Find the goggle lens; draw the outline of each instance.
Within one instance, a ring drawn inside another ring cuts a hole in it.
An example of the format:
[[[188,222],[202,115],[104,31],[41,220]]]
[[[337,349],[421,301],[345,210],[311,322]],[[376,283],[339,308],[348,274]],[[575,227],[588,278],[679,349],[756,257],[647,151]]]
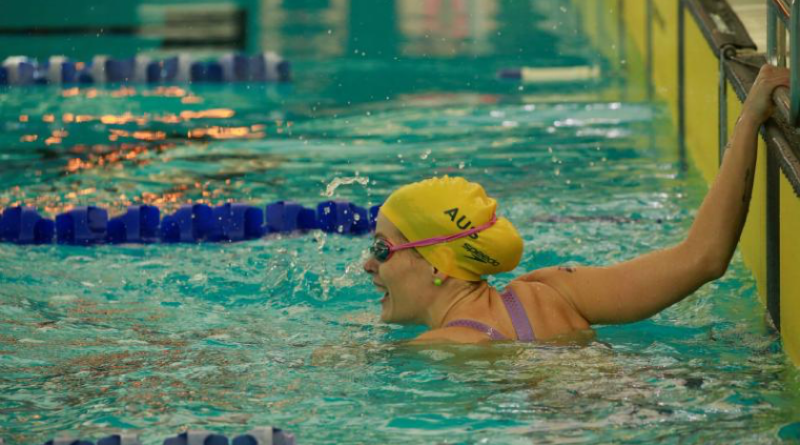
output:
[[[389,244],[385,240],[381,239],[375,239],[375,240],[370,248],[370,253],[376,260],[380,262],[384,262],[388,259],[391,254],[391,250]]]

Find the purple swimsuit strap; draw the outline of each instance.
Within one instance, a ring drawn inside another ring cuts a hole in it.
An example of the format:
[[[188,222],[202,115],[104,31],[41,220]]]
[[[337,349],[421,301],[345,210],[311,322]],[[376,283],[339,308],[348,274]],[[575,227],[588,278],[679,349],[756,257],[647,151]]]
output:
[[[507,289],[501,296],[502,300],[506,307],[510,317],[517,336],[518,341],[530,342],[535,340],[534,332],[526,312],[519,299],[512,289]]]
[[[474,329],[483,332],[493,340],[497,341],[502,340],[507,340],[507,338],[493,328],[485,324],[473,320],[469,320],[459,319],[449,323],[444,327],[465,327]]]
[[[518,341],[530,342],[535,340],[535,336],[527,314],[518,297],[511,289],[508,289],[501,294],[501,298],[508,312],[517,336]],[[506,340],[508,339],[495,329],[485,324],[472,320],[459,319],[449,323],[444,327],[466,327],[478,330],[483,332],[493,340]]]

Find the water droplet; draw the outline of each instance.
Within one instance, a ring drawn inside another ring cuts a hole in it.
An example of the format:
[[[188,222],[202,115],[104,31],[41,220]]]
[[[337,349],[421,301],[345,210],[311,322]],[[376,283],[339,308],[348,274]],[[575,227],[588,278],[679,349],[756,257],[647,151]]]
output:
[[[321,196],[332,197],[335,192],[337,188],[343,185],[350,185],[356,183],[366,187],[369,182],[369,177],[360,177],[357,172],[355,177],[337,177],[332,180],[326,187],[325,192]],[[330,210],[326,208],[325,211],[327,212]]]

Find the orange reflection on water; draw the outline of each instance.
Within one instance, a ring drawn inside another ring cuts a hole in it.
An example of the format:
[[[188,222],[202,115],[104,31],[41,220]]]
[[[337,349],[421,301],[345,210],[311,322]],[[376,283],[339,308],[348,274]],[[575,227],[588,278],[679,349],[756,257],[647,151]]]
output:
[[[119,169],[124,168],[123,161],[134,161],[135,165],[145,165],[151,162],[147,159],[144,159],[151,150],[158,152],[162,152],[176,147],[176,144],[160,144],[149,146],[138,144],[121,144],[119,145],[94,145],[89,149],[90,155],[82,157],[76,157],[68,160],[65,170],[69,173],[74,173],[83,170],[113,166]],[[84,145],[77,145],[69,150],[77,154],[86,152],[88,148]]]
[[[62,90],[62,94],[61,92],[62,97],[71,97],[78,96],[80,93],[80,89],[77,87],[72,87],[74,88],[69,88]]]
[[[220,109],[213,109],[197,111],[191,111],[187,110],[180,113],[180,117],[185,120],[211,118],[224,119],[233,117],[235,113],[232,109],[227,109],[224,108]]]
[[[187,94],[185,90],[181,88],[174,86],[168,87],[158,87],[151,91],[143,93],[143,96],[153,96],[176,97],[182,97]]]
[[[42,119],[44,122],[51,123],[55,121],[55,116],[52,114],[45,114]]]
[[[50,136],[52,137],[48,137],[45,141],[45,144],[48,145],[57,144],[62,142],[62,140],[61,138]]]
[[[119,125],[126,124],[132,122],[136,119],[130,112],[127,112],[122,115],[118,116],[112,115],[105,115],[101,116],[100,121],[105,124],[114,124]]]
[[[138,140],[153,141],[166,139],[166,133],[161,131],[152,131],[142,130],[131,132],[119,129],[110,129],[111,134],[109,137],[110,140],[115,141],[120,137],[131,137]]]
[[[19,121],[22,122],[28,122],[29,118],[27,115],[20,115],[19,117]]]
[[[21,142],[35,142],[37,139],[38,141],[38,135],[34,134],[29,134],[31,135],[23,135],[20,139]]]
[[[213,139],[256,139],[265,137],[265,132],[252,132],[250,127],[228,127],[212,126],[214,127],[192,129],[188,133],[188,137],[192,139],[212,138]]]
[[[90,187],[85,189],[79,190],[75,192],[71,192],[65,195],[66,198],[70,199],[74,199],[78,197],[79,196],[84,196],[92,194],[96,192],[96,188],[92,187]]]
[[[75,118],[74,114],[70,113],[66,113],[62,115],[62,120],[63,122],[68,123],[74,122]]]
[[[117,90],[111,92],[111,96],[114,97],[126,97],[135,96],[136,92],[135,88],[129,87],[122,87]]]
[[[174,114],[166,114],[166,115],[154,118],[155,121],[170,124],[174,124],[182,122],[181,118]]]
[[[107,114],[99,117],[100,122],[109,125],[122,125],[132,123],[136,123],[139,125],[145,125],[152,121],[170,124],[175,124],[194,119],[226,119],[234,116],[235,112],[230,109],[211,109],[207,110],[193,111],[186,110],[177,115],[169,113],[159,116],[152,116],[148,114],[134,116],[130,111],[120,115]],[[89,115],[80,115],[74,118],[76,122],[87,122],[98,118]]]
[[[189,96],[184,97],[181,99],[181,103],[186,104],[195,104],[202,103],[203,101],[202,97],[196,96],[191,95]]]
[[[43,208],[45,212],[51,215],[56,215],[62,213],[68,212],[76,207],[74,204],[64,204],[59,202],[57,203],[53,203],[37,206]],[[31,203],[27,205],[32,205]]]
[[[181,191],[166,192],[159,195],[152,193],[144,192],[141,197],[141,200],[135,199],[136,201],[140,201],[144,204],[158,206],[162,211],[167,212],[171,211],[180,205],[187,203],[186,199],[184,197],[185,193],[181,189]],[[183,187],[184,190],[189,187]]]
[[[136,131],[132,133],[132,137],[138,140],[143,140],[150,141],[161,140],[166,139],[166,133],[161,131]]]
[[[66,170],[71,173],[73,173],[85,169],[91,168],[94,164],[90,162],[86,162],[79,158],[70,158],[67,163]]]

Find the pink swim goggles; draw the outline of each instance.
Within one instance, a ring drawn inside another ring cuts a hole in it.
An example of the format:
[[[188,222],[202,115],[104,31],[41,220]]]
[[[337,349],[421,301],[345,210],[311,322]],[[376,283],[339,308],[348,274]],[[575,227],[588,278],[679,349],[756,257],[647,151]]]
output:
[[[394,245],[388,240],[381,238],[376,238],[370,248],[370,252],[375,259],[382,263],[389,260],[394,252],[405,249],[428,246],[447,242],[466,237],[486,229],[494,225],[498,218],[493,214],[491,219],[487,223],[453,235],[436,237],[426,239],[399,245]]]

